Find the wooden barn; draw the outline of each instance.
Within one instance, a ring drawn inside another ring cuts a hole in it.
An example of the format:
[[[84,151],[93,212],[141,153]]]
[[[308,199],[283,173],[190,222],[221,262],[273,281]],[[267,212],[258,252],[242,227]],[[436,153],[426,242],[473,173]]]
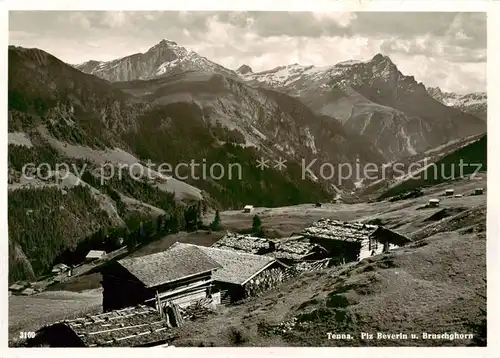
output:
[[[171,341],[174,337],[166,320],[162,318],[156,309],[146,306],[136,306],[100,314],[92,315],[75,319],[62,321],[43,327],[37,331],[35,337],[27,341],[29,347],[145,347],[158,346]]]
[[[215,290],[221,293],[221,302],[225,304],[233,303],[246,297],[256,295],[264,291],[273,287],[283,281],[283,271],[287,266],[275,259],[271,257],[249,254],[232,250],[228,250],[210,247],[199,246],[177,242],[171,246],[169,250],[176,250],[191,247],[196,247],[220,265],[220,268],[213,272],[213,277]]]
[[[356,261],[391,250],[392,249],[403,246],[411,241],[410,239],[393,231],[381,226],[349,222],[327,219],[322,219],[302,231],[302,235],[310,240],[311,243],[315,243],[327,249],[332,259],[333,263],[340,264],[352,261]]]
[[[103,307],[105,311],[113,310],[144,303],[150,305],[163,304],[168,301],[184,307],[197,300],[209,297],[213,286],[212,274],[221,266],[195,246],[186,246],[175,250],[169,250],[149,255],[119,260],[103,269],[102,273],[103,301]]]

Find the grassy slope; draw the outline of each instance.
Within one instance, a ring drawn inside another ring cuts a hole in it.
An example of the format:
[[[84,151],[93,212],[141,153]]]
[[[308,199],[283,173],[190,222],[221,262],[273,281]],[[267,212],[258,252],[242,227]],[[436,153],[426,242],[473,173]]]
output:
[[[382,199],[397,195],[412,189],[436,185],[451,180],[449,178],[453,176],[458,179],[461,174],[459,165],[461,161],[465,164],[471,164],[463,167],[463,176],[469,175],[474,173],[476,169],[476,164],[481,166],[481,171],[487,171],[487,136],[485,135],[478,140],[442,158],[421,173],[415,178],[408,179],[403,182],[396,185],[384,192],[379,198]]]
[[[253,298],[235,307],[221,308],[217,315],[204,320],[191,322],[181,329],[179,339],[173,343],[179,346],[232,346],[236,345],[255,346],[307,346],[410,345],[429,346],[477,344],[477,341],[379,341],[360,341],[359,332],[412,333],[439,333],[450,332],[479,334],[485,319],[486,302],[482,295],[486,294],[486,239],[485,234],[486,196],[470,196],[443,199],[441,208],[420,210],[430,197],[452,185],[444,183],[425,190],[425,196],[403,202],[379,202],[349,205],[325,205],[321,208],[302,206],[277,209],[255,209],[266,223],[272,227],[289,220],[294,232],[321,217],[330,217],[342,220],[371,220],[378,217],[385,225],[411,237],[415,241],[410,246],[339,269],[333,268],[304,276],[288,282],[258,298]],[[295,327],[285,334],[273,332],[273,326],[303,315],[304,327]],[[477,185],[486,185],[485,177],[479,181],[463,180],[452,184],[457,192],[467,194]],[[229,212],[221,214],[223,224],[241,225],[245,222],[244,214]],[[353,334],[354,340],[327,340],[327,332]],[[446,207],[451,215],[439,220],[431,220]]]
[[[309,274],[289,282],[259,298],[251,299],[239,306],[229,308],[206,321],[190,323],[180,330],[181,337],[174,343],[178,346],[188,345],[223,346],[236,345],[235,336],[241,337],[239,344],[247,346],[265,346],[269,345],[290,346],[369,346],[400,345],[437,346],[474,344],[470,341],[384,340],[360,340],[360,332],[407,333],[442,333],[446,332],[473,333],[480,332],[472,325],[479,325],[484,317],[480,309],[485,309],[485,301],[480,295],[485,293],[486,259],[486,240],[484,232],[464,234],[454,231],[428,236],[409,247],[363,261],[340,270],[335,268]],[[272,332],[272,327],[293,317],[305,322],[284,333]],[[351,333],[353,340],[327,340],[327,332],[338,333]],[[485,208],[475,214],[481,222],[485,220]]]
[[[342,220],[358,220],[365,221],[379,218],[386,225],[417,240],[423,240],[429,244],[393,252],[387,257],[381,257],[373,262],[365,262],[354,268],[346,268],[345,274],[332,269],[291,281],[262,297],[250,300],[242,305],[219,311],[220,316],[214,317],[207,322],[194,322],[183,329],[178,345],[196,345],[202,344],[231,345],[238,330],[245,338],[245,345],[279,345],[308,344],[303,341],[291,342],[289,338],[274,334],[266,335],[256,330],[259,322],[276,324],[295,315],[324,306],[327,294],[349,284],[359,285],[344,292],[349,300],[348,315],[372,317],[373,305],[383,305],[382,301],[391,301],[392,312],[380,312],[383,308],[375,308],[381,319],[380,328],[394,332],[387,320],[394,319],[401,324],[401,316],[412,320],[419,308],[413,301],[428,305],[417,320],[416,328],[422,331],[424,325],[433,326],[429,311],[440,302],[439,317],[452,329],[455,324],[458,332],[466,317],[470,317],[470,322],[480,321],[476,307],[485,308],[484,302],[474,292],[481,293],[484,287],[485,267],[484,257],[485,251],[483,232],[476,235],[474,230],[483,231],[485,224],[484,210],[486,196],[465,196],[477,185],[482,186],[486,184],[485,175],[480,181],[465,180],[452,184],[457,193],[464,193],[464,198],[443,198],[442,208],[418,210],[429,198],[451,186],[445,183],[425,190],[425,197],[396,202],[381,202],[350,204],[325,204],[320,209],[311,204],[278,208],[256,208],[255,212],[262,218],[263,227],[267,230],[277,230],[286,235],[299,231],[313,221],[323,217],[330,217]],[[164,250],[176,241],[210,245],[224,232],[206,232],[178,233],[143,246],[132,255],[143,255]],[[247,229],[251,224],[253,214],[246,214],[239,211],[221,212],[221,221],[224,229],[234,230]],[[100,274],[91,274],[58,286],[53,289],[79,291],[99,287]],[[37,299],[37,295],[18,302],[12,297],[11,321],[23,321],[18,305]],[[316,339],[309,338],[313,344],[336,344],[322,339],[324,331],[318,330]],[[60,317],[56,306],[47,301],[46,315]],[[452,214],[440,221],[429,220],[445,208]],[[358,325],[349,326],[352,330],[373,329],[361,318]],[[40,326],[34,322],[16,326],[21,330],[32,330]],[[433,294],[445,288],[444,298],[434,299]],[[444,304],[445,298],[462,296],[464,300],[450,300],[448,304]],[[470,307],[461,308],[458,303],[470,301],[474,304]],[[403,313],[406,301],[412,303],[407,308],[415,311]],[[203,221],[210,222],[214,214],[208,214]],[[81,302],[74,309],[85,309],[86,305]],[[406,278],[402,281],[395,280],[401,274]],[[407,330],[412,329],[412,322],[407,322]],[[298,308],[310,301],[308,307]],[[45,317],[45,322],[51,322],[50,317]],[[412,284],[406,288],[406,281]],[[454,316],[455,323],[450,323]],[[469,332],[473,328],[461,332]]]

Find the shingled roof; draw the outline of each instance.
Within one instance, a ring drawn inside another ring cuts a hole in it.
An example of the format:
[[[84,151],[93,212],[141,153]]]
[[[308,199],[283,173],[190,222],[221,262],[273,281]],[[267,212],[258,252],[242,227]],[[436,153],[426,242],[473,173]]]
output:
[[[271,257],[249,254],[247,253],[211,247],[199,246],[177,242],[170,247],[170,250],[175,250],[187,247],[195,247],[201,250],[219,264],[222,267],[213,273],[213,279],[217,281],[231,283],[239,285],[243,285],[244,284],[256,275],[268,267],[277,262],[284,267],[286,266]]]
[[[57,332],[61,332],[60,327],[65,327],[73,332],[76,337],[74,338],[81,342],[73,345],[82,345],[88,347],[126,347],[143,346],[161,344],[173,338],[173,334],[169,330],[169,328],[165,321],[154,308],[142,305],[135,307],[131,307],[120,310],[69,320],[60,321],[52,325],[41,328],[36,334],[47,335],[53,329],[52,340],[56,339]],[[64,345],[66,342],[59,342]]]
[[[256,254],[263,250],[269,249],[269,244],[271,240],[263,238],[255,237],[248,235],[244,235],[233,233],[228,232],[226,235],[212,245],[212,247],[231,250],[242,251],[248,253]]]
[[[220,268],[218,263],[204,253],[197,246],[186,246],[176,250],[169,250],[144,256],[124,259],[117,262],[122,266],[139,280],[147,287],[153,287],[167,283],[174,282],[178,280]]]
[[[403,245],[411,241],[409,238],[396,232],[381,226],[352,222],[345,222],[337,220],[327,219],[322,219],[312,224],[310,227],[303,230],[302,235],[308,238],[318,238],[345,241],[348,242],[358,242],[371,237],[375,237],[380,241],[387,241],[399,245]]]
[[[316,251],[327,251],[326,249],[319,245],[312,243],[306,238],[302,236],[295,236],[287,238],[276,241],[276,245],[275,250],[265,255],[279,259],[301,260],[308,255]]]
[[[326,239],[340,240],[348,242],[355,242],[360,241],[370,236],[377,229],[377,225],[371,225],[328,219],[322,219],[312,224],[312,225],[304,230],[301,234],[307,237],[323,238]]]

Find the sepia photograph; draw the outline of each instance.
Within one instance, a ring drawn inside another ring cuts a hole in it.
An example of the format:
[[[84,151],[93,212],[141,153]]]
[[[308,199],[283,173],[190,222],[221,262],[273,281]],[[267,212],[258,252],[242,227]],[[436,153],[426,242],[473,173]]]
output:
[[[8,253],[3,254],[8,277],[8,346],[12,348],[81,347],[487,347],[487,322],[487,12],[423,11],[64,11],[12,10],[8,12],[8,69],[7,78],[8,140],[7,179]]]

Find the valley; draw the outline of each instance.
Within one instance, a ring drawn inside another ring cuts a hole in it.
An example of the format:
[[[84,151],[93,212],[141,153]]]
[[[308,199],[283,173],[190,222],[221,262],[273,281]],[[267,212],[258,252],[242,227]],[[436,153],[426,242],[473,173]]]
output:
[[[445,91],[420,82],[386,54],[375,52],[362,61],[349,59],[324,66],[285,63],[256,73],[246,64],[232,70],[175,41],[164,39],[143,51],[104,61],[90,58],[80,64],[70,64],[43,49],[11,45],[8,49],[8,219],[9,342],[11,346],[58,346],[58,336],[68,333],[68,344],[79,346],[179,346],[483,346],[486,342],[486,317],[487,97],[485,92],[458,93]],[[419,335],[411,339],[368,339],[366,333],[395,333]],[[454,339],[423,338],[423,334],[455,333],[469,338]],[[36,339],[19,339],[21,332],[36,332]],[[346,165],[351,173],[344,178],[338,169]]]
[[[476,187],[486,187],[487,176],[483,174],[478,180],[463,180],[438,185],[425,189],[422,197],[394,202],[385,201],[354,204],[324,204],[318,209],[313,203],[276,208],[256,207],[251,215],[238,210],[220,212],[222,231],[210,234],[203,231],[170,235],[141,248],[131,256],[141,256],[164,251],[177,241],[210,246],[224,235],[225,230],[234,231],[244,230],[251,226],[253,214],[260,216],[264,231],[276,231],[281,238],[297,233],[314,221],[327,217],[348,221],[371,222],[376,219],[384,225],[416,240],[408,246],[390,253],[345,266],[332,268],[292,280],[261,296],[250,299],[235,307],[219,307],[217,315],[201,321],[194,321],[180,328],[179,338],[172,344],[180,346],[198,346],[202,341],[205,346],[233,346],[229,333],[230,326],[240,330],[245,338],[243,346],[290,345],[320,346],[369,345],[407,345],[408,342],[394,340],[369,342],[360,340],[359,332],[395,331],[392,325],[396,323],[401,332],[453,332],[465,333],[476,332],[467,325],[480,324],[481,310],[485,305],[479,294],[485,294],[486,241],[485,233],[486,195],[470,196]],[[102,296],[99,274],[91,274],[34,296],[9,296],[10,337],[15,339],[21,331],[31,331],[58,319],[81,316],[89,312],[100,312]],[[353,321],[332,321],[327,316],[307,319],[317,329],[297,328],[285,334],[265,334],[258,328],[264,324],[272,327],[298,315],[323,310],[326,295],[331,291],[340,290],[343,286],[352,287],[345,294],[349,301],[349,307],[340,309]],[[453,188],[456,194],[463,194],[461,198],[441,198],[440,208],[423,208],[431,198],[439,198],[447,188]],[[356,338],[352,341],[327,340],[326,333],[335,328],[342,333],[352,333]],[[44,311],[35,315],[38,320],[28,319],[23,312],[24,307],[34,307],[43,303]],[[68,297],[71,303],[71,314],[60,312],[61,297]],[[433,344],[446,345],[464,345],[463,340],[445,342],[441,341]],[[429,219],[443,211],[451,211],[440,219]],[[213,221],[213,213],[202,218],[206,222]],[[439,311],[439,318],[428,312]],[[393,310],[388,311],[384,308],[387,303]],[[424,297],[430,298],[424,303],[419,301]],[[421,340],[417,345],[430,343]]]

